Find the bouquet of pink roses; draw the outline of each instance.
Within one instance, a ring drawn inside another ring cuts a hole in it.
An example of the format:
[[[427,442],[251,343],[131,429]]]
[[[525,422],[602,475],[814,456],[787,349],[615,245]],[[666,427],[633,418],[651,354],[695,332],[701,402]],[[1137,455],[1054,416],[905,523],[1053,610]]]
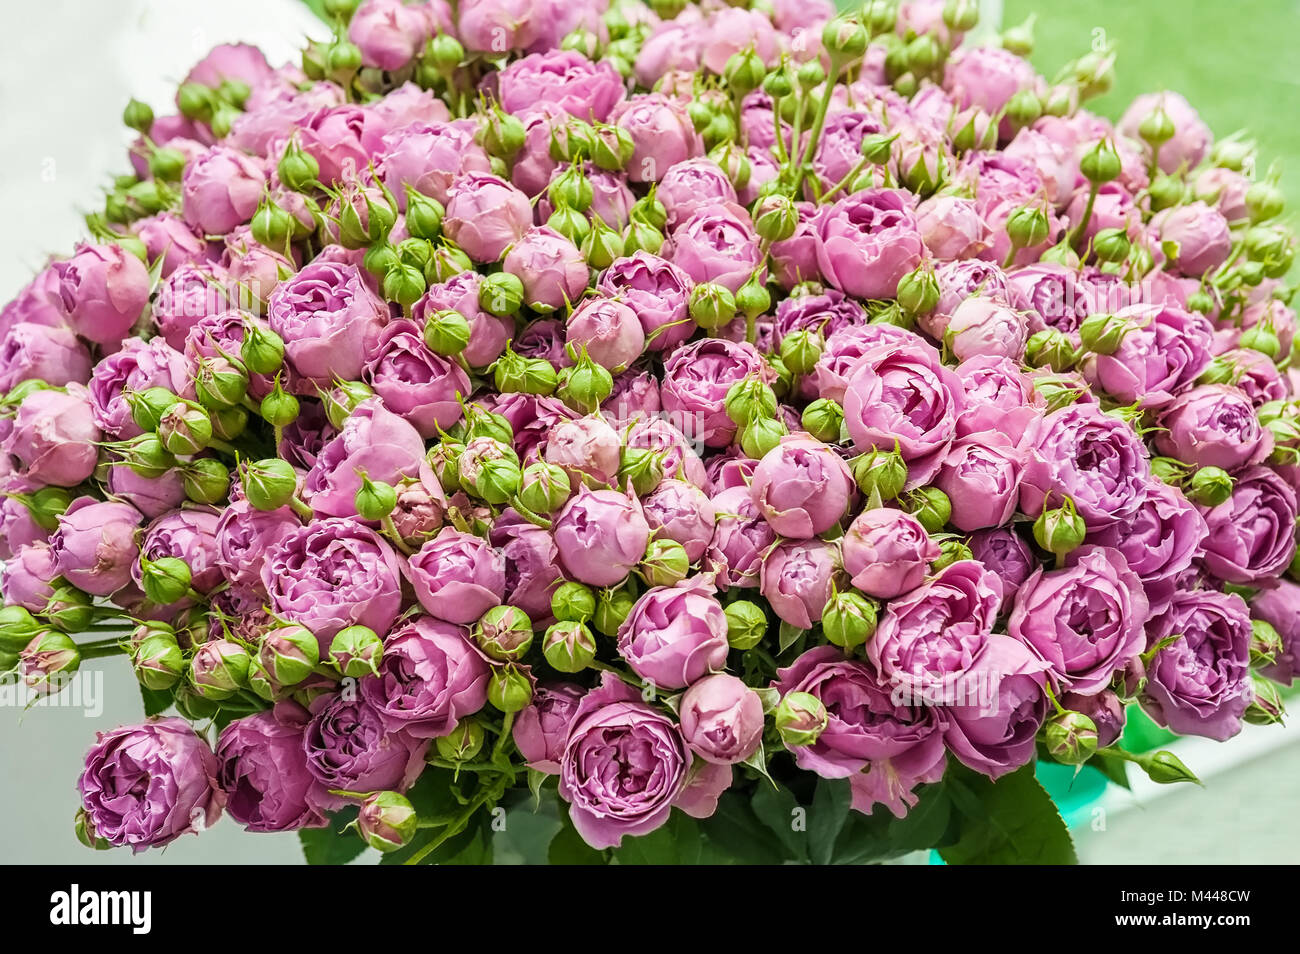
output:
[[[1127,753],[1118,743],[1130,703],[1176,733],[1229,740],[1244,724],[1279,721],[1300,645],[1296,544],[1300,435],[1288,273],[1294,250],[1274,172],[1257,176],[1249,142],[1219,141],[1176,92],[1139,98],[1115,127],[1079,105],[1111,84],[1112,55],[1091,51],[1048,82],[1028,66],[1029,29],[1011,28],[991,47],[962,43],[977,18],[972,0],[877,0],[839,17],[825,0],[694,4],[676,0],[326,0],[335,36],[276,68],[251,46],[218,46],[184,78],[169,116],[132,100],[130,161],[72,256],[51,262],[0,314],[3,569],[0,662],[33,692],[60,692],[86,658],[127,654],[142,687],[145,721],[99,734],[85,759],[76,834],[89,846],[158,847],[227,815],[252,832],[302,830],[309,860],[344,861],[370,845],[404,862],[487,861],[506,811],[547,816],[552,862],[865,861],[936,847],[947,861],[1073,861],[1067,829],[1033,775],[1036,761],[1098,766],[1120,783],[1132,763],[1161,783],[1195,779],[1171,752]]]

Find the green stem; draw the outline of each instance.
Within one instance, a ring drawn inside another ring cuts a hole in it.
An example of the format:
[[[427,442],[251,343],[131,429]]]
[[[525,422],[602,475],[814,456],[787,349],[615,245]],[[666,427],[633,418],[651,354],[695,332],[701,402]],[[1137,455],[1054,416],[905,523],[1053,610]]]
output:
[[[1082,218],[1072,231],[1070,238],[1070,244],[1077,248],[1091,218],[1096,199],[1099,191],[1099,183],[1091,183],[1090,190]]]
[[[412,555],[414,551],[410,546],[406,544],[397,530],[390,514],[381,519],[381,524],[384,534],[395,547],[406,556]]]
[[[78,647],[79,653],[83,660],[87,659],[102,658],[125,654],[125,650],[115,643],[111,645],[85,646]]]
[[[784,165],[789,161],[789,155],[784,140],[780,107],[784,97],[775,97],[773,103],[775,142],[779,164]]]
[[[295,495],[290,498],[289,503],[295,514],[307,520],[313,520],[315,516],[313,509]]]
[[[807,144],[803,151],[799,166],[795,192],[798,194],[809,168],[813,156],[818,145],[829,107],[836,80],[843,67],[843,59],[831,54],[829,68]]]
[[[821,198],[822,203],[828,201],[831,197],[854,181],[868,164],[868,160],[864,157],[837,183],[826,193]]]
[[[449,839],[462,831],[479,808],[495,795],[495,787],[478,795],[461,814],[452,821],[441,834],[422,847],[405,861],[405,865],[418,865],[428,856]]]
[[[511,738],[511,729],[515,715],[515,712],[507,712],[504,718],[501,731],[492,752],[492,761],[495,762],[499,760],[504,751],[506,741]]]

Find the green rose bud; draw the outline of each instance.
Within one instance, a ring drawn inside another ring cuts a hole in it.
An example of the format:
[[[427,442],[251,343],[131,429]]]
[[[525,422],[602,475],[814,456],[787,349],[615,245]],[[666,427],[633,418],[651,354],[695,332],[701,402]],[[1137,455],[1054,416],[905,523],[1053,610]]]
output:
[[[328,655],[329,663],[344,676],[358,678],[368,675],[377,675],[383,652],[383,640],[374,630],[362,625],[353,625],[340,630],[331,641]]]
[[[126,126],[144,135],[148,135],[154,121],[154,112],[148,104],[132,98],[128,102],[123,112],[123,121]]]
[[[241,348],[241,359],[249,372],[264,375],[272,375],[282,367],[285,349],[284,341],[276,332],[258,324],[247,324],[244,330],[244,339]]]
[[[1111,181],[1118,177],[1122,169],[1122,162],[1112,142],[1107,139],[1101,139],[1086,151],[1080,159],[1080,171],[1090,183],[1097,185]]]
[[[259,658],[264,669],[280,686],[291,686],[300,683],[310,675],[319,663],[319,643],[315,635],[301,625],[293,624],[269,630],[264,636]]]
[[[1017,248],[1031,248],[1044,242],[1048,237],[1049,225],[1045,210],[1040,206],[1021,206],[1011,212],[1006,221],[1006,230],[1011,243]]]
[[[142,391],[127,391],[124,396],[131,411],[133,422],[144,431],[151,432],[156,430],[164,414],[174,406],[180,399],[175,393],[165,387],[152,387]]]
[[[902,492],[907,482],[908,472],[907,466],[898,452],[893,450],[874,449],[858,456],[851,461],[851,471],[861,491],[869,497],[877,493],[882,501],[894,499]]]
[[[281,182],[294,192],[310,192],[317,184],[320,170],[318,161],[299,146],[296,140],[291,140],[277,167],[277,173]]]
[[[816,365],[822,354],[823,344],[820,334],[806,329],[801,329],[786,334],[781,341],[779,352],[782,361],[793,374],[800,375],[810,373]]]
[[[1031,335],[1026,344],[1025,354],[1027,363],[1034,367],[1047,367],[1058,373],[1069,370],[1077,363],[1078,353],[1068,336],[1055,328],[1047,328]]]
[[[1037,93],[1030,89],[1022,89],[1013,95],[1006,105],[1006,115],[1014,127],[1018,129],[1031,125],[1043,115],[1043,104]]]
[[[191,682],[196,691],[207,700],[220,700],[229,698],[247,684],[250,661],[249,653],[241,645],[229,640],[221,639],[208,642],[199,647],[191,661]]]
[[[426,322],[424,330],[424,339],[427,346],[436,354],[448,357],[453,357],[460,354],[468,344],[471,333],[469,323],[465,316],[458,311],[444,308],[432,314]]]
[[[42,631],[43,627],[24,606],[13,605],[0,606],[0,653],[11,654],[17,653],[27,646],[38,633]]]
[[[764,196],[756,205],[754,221],[755,229],[760,238],[772,243],[786,240],[794,234],[799,222],[798,211],[792,199],[785,195],[777,193]]]
[[[1130,322],[1119,316],[1098,313],[1087,317],[1080,326],[1079,333],[1083,347],[1098,354],[1112,355],[1118,348],[1124,337],[1132,327]]]
[[[1252,326],[1243,331],[1238,340],[1239,347],[1260,352],[1272,360],[1276,360],[1281,353],[1281,342],[1270,322],[1265,321]]]
[[[936,573],[955,562],[973,559],[973,554],[969,546],[959,538],[950,537],[939,541],[940,553],[939,557],[931,563],[932,571]]]
[[[427,287],[423,271],[415,266],[397,262],[388,268],[384,275],[382,289],[384,297],[388,300],[395,301],[405,307],[411,306],[423,296]]]
[[[395,791],[382,791],[368,795],[360,808],[357,821],[359,834],[370,847],[384,853],[395,851],[408,845],[417,833],[419,820],[415,808],[406,797]]]
[[[94,619],[95,612],[91,597],[76,587],[56,578],[47,601],[43,614],[48,621],[60,629],[71,632],[81,632],[90,626]]]
[[[1158,105],[1141,120],[1138,127],[1139,136],[1149,144],[1158,147],[1173,138],[1176,131],[1174,122],[1162,106]]]
[[[1189,499],[1198,504],[1208,507],[1214,507],[1226,501],[1231,497],[1235,483],[1234,477],[1218,467],[1208,466],[1197,469],[1184,485],[1184,491]]]
[[[246,370],[225,357],[203,357],[198,362],[195,378],[196,394],[200,403],[206,408],[214,409],[237,405],[244,399],[248,385],[248,375]]]
[[[672,586],[684,579],[690,571],[690,561],[683,545],[676,541],[661,537],[650,542],[640,568],[647,582],[654,586]]]
[[[361,403],[374,395],[373,390],[362,381],[345,381],[339,383],[327,393],[321,395],[328,419],[335,428],[341,429],[352,411]]]
[[[692,319],[702,328],[709,330],[716,329],[728,324],[734,319],[737,309],[735,298],[727,288],[719,284],[706,282],[696,285],[689,298],[689,312]]]
[[[269,458],[245,464],[241,474],[241,483],[246,497],[253,508],[262,511],[271,511],[288,504],[296,492],[298,477],[291,464],[279,458]]]
[[[433,254],[426,269],[426,280],[431,284],[445,282],[464,272],[474,269],[473,263],[465,252],[444,239],[433,248]]]
[[[590,587],[576,582],[565,582],[558,587],[552,595],[551,606],[553,615],[560,621],[585,623],[594,616],[596,609],[596,595]]]
[[[362,472],[361,477],[362,482],[354,497],[354,504],[358,515],[363,519],[369,521],[380,521],[391,514],[396,505],[397,499],[396,489],[390,484],[382,481],[373,481]]]
[[[1285,714],[1285,706],[1277,685],[1271,681],[1256,674],[1252,674],[1252,683],[1254,691],[1252,701],[1243,714],[1243,721],[1253,725],[1263,725],[1282,724]]]
[[[288,211],[268,198],[264,198],[254,214],[250,223],[251,232],[255,241],[269,248],[283,250],[291,241],[295,226],[294,218]]]
[[[1276,628],[1266,621],[1259,619],[1252,619],[1252,638],[1250,646],[1250,665],[1257,668],[1272,665],[1285,650],[1285,645]]]
[[[1054,714],[1044,726],[1044,740],[1048,750],[1056,761],[1069,765],[1079,765],[1086,761],[1097,751],[1098,743],[1097,728],[1092,719],[1082,713],[1068,710]]]
[[[759,417],[753,419],[741,429],[740,445],[743,452],[752,459],[760,459],[779,444],[782,438],[788,435],[788,430],[783,422],[774,418]]]
[[[480,285],[479,294],[480,306],[490,314],[500,317],[507,317],[516,313],[523,303],[525,292],[522,281],[515,275],[505,272],[499,272],[484,278]]]
[[[783,743],[788,749],[814,744],[828,725],[829,715],[823,702],[812,694],[804,692],[789,692],[782,698],[774,713],[774,721]]]
[[[618,486],[625,486],[630,481],[636,494],[643,496],[650,493],[659,486],[664,476],[662,453],[648,448],[632,447],[623,447],[620,456],[620,465],[617,475]]]
[[[212,428],[210,416],[203,408],[184,402],[177,402],[163,414],[159,422],[157,434],[164,448],[172,454],[185,455],[195,454],[204,449],[212,438]]]
[[[823,631],[828,641],[850,653],[859,646],[864,645],[875,632],[877,624],[877,607],[874,602],[856,591],[835,592],[823,608],[822,621]]]
[[[767,615],[761,607],[755,603],[747,600],[736,600],[725,607],[728,630],[727,636],[729,645],[734,649],[747,650],[759,644],[767,633],[769,626]]]
[[[1098,231],[1092,241],[1093,252],[1100,261],[1112,263],[1122,262],[1127,258],[1132,248],[1131,243],[1125,230],[1121,228],[1106,228]]]
[[[1282,214],[1285,209],[1285,195],[1271,178],[1266,180],[1255,182],[1247,190],[1244,197],[1251,224],[1268,221]]]
[[[163,557],[153,561],[143,557],[140,561],[141,573],[141,586],[147,598],[153,603],[165,606],[182,600],[190,593],[192,577],[190,567],[181,558],[171,557]]]
[[[591,620],[598,631],[607,636],[616,636],[619,628],[630,612],[636,600],[635,594],[626,585],[615,589],[604,589],[598,594],[596,612]]]
[[[940,288],[933,270],[923,265],[905,275],[899,281],[896,293],[898,304],[909,313],[915,315],[927,314],[937,305],[940,295]]]
[[[476,719],[462,719],[448,735],[435,739],[435,752],[442,759],[453,762],[462,763],[473,761],[482,749],[485,735],[482,725]]]
[[[1159,211],[1182,203],[1185,191],[1185,186],[1179,179],[1174,176],[1161,173],[1156,176],[1148,188],[1148,194],[1153,211]]]
[[[276,427],[284,427],[296,420],[300,412],[300,405],[298,400],[295,396],[284,391],[281,385],[279,373],[275,379],[273,390],[260,403],[260,414],[268,423]]]
[[[826,398],[819,398],[808,405],[804,410],[801,417],[802,426],[811,436],[825,443],[837,443],[841,438],[844,420],[844,410],[840,405]]]
[[[175,636],[169,633],[154,632],[138,643],[132,654],[132,664],[138,681],[149,690],[164,691],[176,685],[185,669],[184,657]]]
[[[583,622],[575,621],[560,621],[549,627],[546,631],[543,642],[543,653],[548,663],[560,673],[577,673],[587,668],[595,658],[596,646],[593,634]]]
[[[905,511],[912,514],[929,533],[937,533],[947,524],[951,514],[951,502],[946,494],[935,486],[926,486],[906,493],[899,498],[900,503]]]
[[[540,461],[531,464],[523,471],[519,489],[520,502],[531,512],[541,515],[552,513],[564,504],[568,499],[572,489],[568,474],[558,465]]]
[[[1086,527],[1071,498],[1066,497],[1062,505],[1056,508],[1045,507],[1033,524],[1033,534],[1036,541],[1041,548],[1061,558],[1081,545],[1086,534]]]
[[[1168,784],[1188,781],[1200,783],[1198,779],[1182,762],[1177,756],[1167,750],[1160,750],[1150,756],[1144,758],[1141,764],[1146,771],[1151,780],[1160,784]]]
[[[482,459],[473,481],[474,494],[486,502],[495,506],[506,504],[520,491],[522,475],[518,462],[508,457]]]
[[[591,360],[584,347],[575,359],[575,363],[559,371],[556,394],[566,405],[586,413],[594,412],[613,390],[612,374],[602,366]],[[570,348],[570,357],[574,356]]]
[[[126,442],[122,448],[122,460],[139,476],[151,479],[160,477],[177,464],[175,458],[163,446],[159,438],[152,434],[143,434]]]
[[[736,382],[729,388],[724,400],[724,408],[729,417],[738,425],[742,427],[757,419],[774,417],[778,404],[776,395],[773,389],[756,376],[750,376]]]
[[[736,293],[735,299],[737,310],[748,318],[755,318],[759,315],[765,313],[771,306],[771,294],[764,283],[758,280],[755,276],[751,276]]]
[[[489,682],[487,695],[489,703],[499,710],[506,713],[517,712],[525,708],[532,701],[533,689],[531,679],[523,670],[512,664],[493,669]]]
[[[532,644],[533,636],[531,620],[521,608],[508,605],[498,605],[487,610],[473,628],[472,633],[475,643],[490,658],[502,662],[522,659]]]

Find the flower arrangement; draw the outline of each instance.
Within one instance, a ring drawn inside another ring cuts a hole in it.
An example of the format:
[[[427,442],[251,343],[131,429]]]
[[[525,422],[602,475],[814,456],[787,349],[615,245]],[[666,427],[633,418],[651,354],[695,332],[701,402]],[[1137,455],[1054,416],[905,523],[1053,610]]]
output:
[[[145,721],[99,734],[85,759],[76,834],[89,847],[159,848],[226,815],[251,832],[301,830],[309,861],[346,861],[369,845],[402,863],[487,861],[504,812],[551,812],[551,862],[856,862],[936,847],[947,862],[1073,861],[1069,833],[1033,774],[1036,761],[1095,766],[1122,784],[1131,765],[1160,783],[1195,779],[1172,752],[1128,753],[1118,742],[1131,704],[1174,732],[1227,741],[1246,723],[1278,722],[1300,642],[1296,525],[1300,438],[1288,273],[1294,254],[1275,171],[1257,175],[1250,142],[1214,139],[1189,103],[1172,91],[1138,98],[1115,126],[1080,105],[1112,82],[1112,53],[1094,49],[1047,82],[1028,65],[1029,24],[974,46],[975,3],[874,0],[843,16],[825,1],[541,0],[325,0],[334,35],[277,68],[252,46],[218,46],[184,78],[169,116],[130,102],[130,167],[87,221],[91,239],[43,269],[0,314],[3,569],[0,662],[33,692],[60,692],[85,658],[128,655],[142,689]]]

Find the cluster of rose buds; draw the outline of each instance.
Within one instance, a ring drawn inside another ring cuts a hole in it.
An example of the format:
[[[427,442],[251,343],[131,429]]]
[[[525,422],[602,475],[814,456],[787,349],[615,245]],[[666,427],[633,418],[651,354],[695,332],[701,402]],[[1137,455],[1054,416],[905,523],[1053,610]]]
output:
[[[1013,27],[992,47],[963,44],[977,14],[973,0],[876,0],[838,17],[827,0],[687,4],[681,0],[326,0],[335,35],[277,69],[252,46],[218,46],[184,78],[169,116],[130,102],[131,167],[88,221],[92,240],[44,268],[0,314],[0,530],[4,554],[0,666],[49,691],[86,658],[126,652],[144,689],[180,714],[101,734],[85,761],[78,833],[89,845],[161,846],[225,813],[253,832],[318,827],[349,803],[369,845],[398,850],[431,825],[404,796],[429,766],[469,772],[471,810],[552,774],[578,834],[599,849],[658,828],[675,808],[707,818],[722,792],[803,771],[850,781],[856,809],[903,814],[954,761],[995,779],[1039,757],[1076,765],[1117,744],[1130,702],[1175,732],[1227,740],[1246,722],[1276,722],[1300,652],[1296,546],[1300,376],[1287,274],[1295,253],[1274,171],[1256,170],[1251,142],[1218,140],[1176,92],[1139,97],[1115,126],[1080,106],[1112,83],[1112,55],[1094,50],[1047,82],[1026,62],[1031,30]]]

